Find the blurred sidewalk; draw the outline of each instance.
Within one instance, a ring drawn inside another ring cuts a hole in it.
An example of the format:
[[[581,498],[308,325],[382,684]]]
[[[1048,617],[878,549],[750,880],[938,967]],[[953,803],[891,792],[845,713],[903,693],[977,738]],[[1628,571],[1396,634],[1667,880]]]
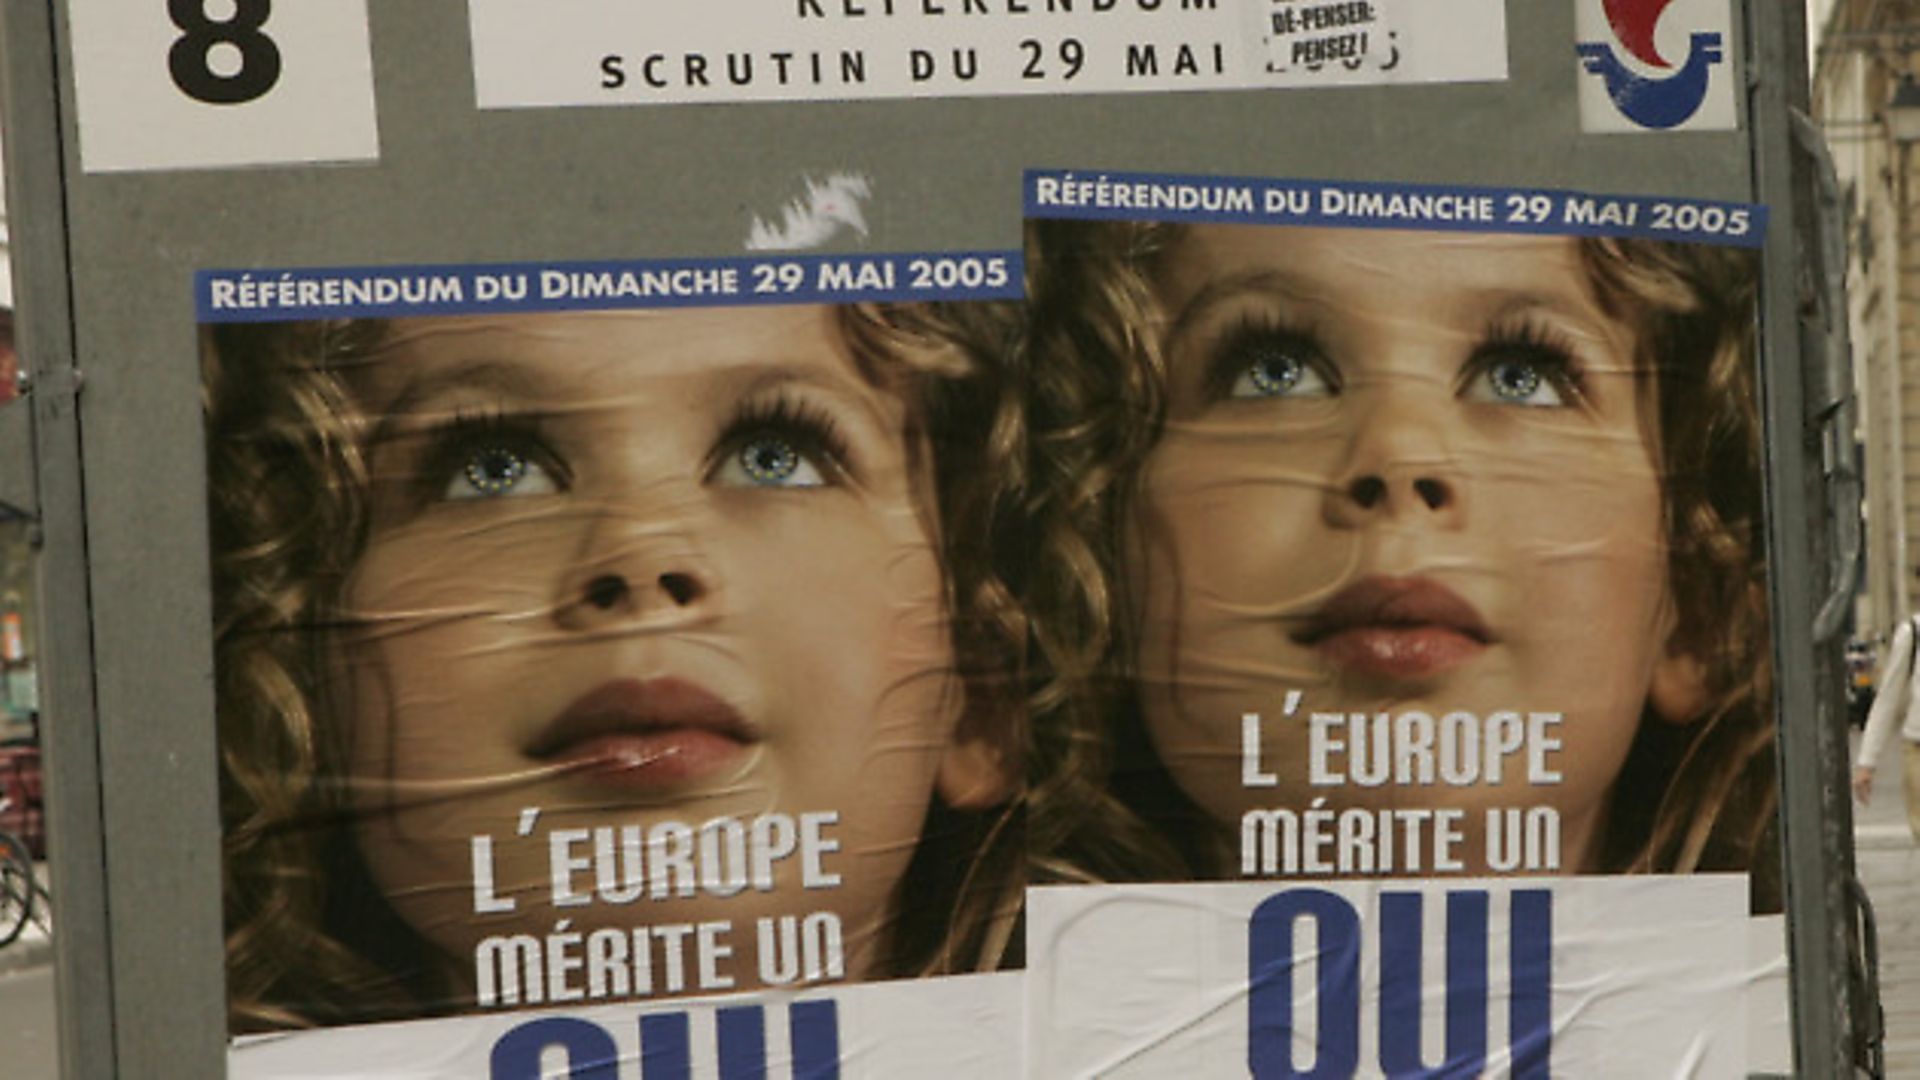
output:
[[[1895,736],[1876,765],[1873,798],[1866,807],[1854,806],[1857,873],[1872,903],[1878,927],[1881,995],[1885,1015],[1887,1076],[1891,1078],[1920,1078],[1920,851],[1908,830],[1902,783],[1902,740]]]

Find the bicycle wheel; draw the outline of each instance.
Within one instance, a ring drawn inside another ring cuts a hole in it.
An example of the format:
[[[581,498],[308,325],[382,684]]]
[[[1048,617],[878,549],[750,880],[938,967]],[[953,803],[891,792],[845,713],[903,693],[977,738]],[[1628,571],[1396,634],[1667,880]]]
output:
[[[36,878],[34,885],[33,898],[29,913],[30,921],[50,940],[53,935],[53,906],[51,894],[46,887],[40,884]]]
[[[23,844],[11,835],[0,834],[0,948],[10,944],[20,935],[32,914],[35,884],[33,865]]]

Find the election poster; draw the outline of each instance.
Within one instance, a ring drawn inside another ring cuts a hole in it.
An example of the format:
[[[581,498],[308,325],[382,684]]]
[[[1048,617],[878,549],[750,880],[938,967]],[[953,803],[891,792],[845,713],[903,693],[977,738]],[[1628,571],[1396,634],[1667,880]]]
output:
[[[1031,1075],[1257,1075],[1657,1075],[1686,1060],[1714,1076],[1746,1073],[1747,917],[1779,912],[1778,832],[1753,341],[1755,268],[1764,207],[1545,191],[1038,170],[1027,173],[1031,438],[1044,511],[1038,536],[1064,543],[1053,574],[1036,573],[1035,616],[1067,691],[1034,721],[1039,769],[1077,770],[1083,797],[1064,822],[1035,816],[1049,863],[1097,867],[1104,884],[1050,884],[1029,893],[1028,1050]]]
[[[494,1075],[532,1075],[550,1039],[583,1061],[632,1026],[632,1004],[746,995],[698,1014],[718,1025],[696,1055],[765,1070],[770,1055],[806,1076],[837,1068],[844,1036],[942,1014],[914,990],[841,998],[808,992],[892,979],[978,976],[931,992],[940,1007],[1004,1008],[1024,890],[1021,640],[998,550],[1009,538],[998,520],[1021,464],[996,437],[1017,404],[1018,260],[1004,253],[226,272],[200,274],[224,774],[230,1007],[235,1033],[623,1002],[626,1023],[508,1026],[493,1045]],[[662,1008],[639,1022],[645,1054],[692,1055],[688,1012]],[[767,996],[780,998],[788,1037],[769,1039]],[[889,1073],[902,1059],[884,1046],[862,1072]]]
[[[940,1075],[1257,1075],[1562,1075],[1697,1059],[1711,1076],[1749,1068],[1756,930],[1780,905],[1752,333],[1759,206],[1537,190],[1028,170],[1024,251],[210,271],[198,275],[217,620],[234,1064],[244,1074],[464,1044],[498,1076],[538,1075],[543,1062],[640,1062],[646,1078],[717,1062],[721,1075],[888,1075],[940,1047]]]

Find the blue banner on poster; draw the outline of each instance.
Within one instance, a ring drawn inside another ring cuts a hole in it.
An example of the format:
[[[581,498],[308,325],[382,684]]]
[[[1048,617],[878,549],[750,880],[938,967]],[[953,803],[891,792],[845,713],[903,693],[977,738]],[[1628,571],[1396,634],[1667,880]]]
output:
[[[224,269],[197,272],[195,286],[198,318],[207,323],[643,308],[1017,299],[1022,297],[1022,258],[1016,250],[963,252],[760,256],[702,259],[367,267]]]
[[[1025,180],[1025,211],[1030,218],[1233,223],[1647,238],[1742,247],[1760,247],[1767,223],[1766,207],[1741,203],[1659,197],[1593,194],[1551,189],[1492,188],[1291,179],[1269,179],[1067,170],[1028,170]]]

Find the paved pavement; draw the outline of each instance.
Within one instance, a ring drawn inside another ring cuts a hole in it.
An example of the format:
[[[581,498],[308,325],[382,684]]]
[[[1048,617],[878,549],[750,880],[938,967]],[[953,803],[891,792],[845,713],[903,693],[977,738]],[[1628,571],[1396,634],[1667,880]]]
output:
[[[40,926],[30,921],[20,937],[0,950],[0,1075],[7,1080],[56,1080],[58,1072],[51,940]],[[44,862],[36,868],[43,883],[48,879]]]
[[[1886,1075],[1893,1080],[1920,1079],[1920,852],[1907,827],[1901,781],[1900,739],[1894,738],[1877,766],[1872,801],[1864,808],[1856,806],[1856,861],[1858,874],[1874,907],[1879,934],[1881,996],[1886,1022]]]
[[[58,1080],[57,1036],[52,967],[43,965],[0,974],[0,1072],[9,1080]]]

